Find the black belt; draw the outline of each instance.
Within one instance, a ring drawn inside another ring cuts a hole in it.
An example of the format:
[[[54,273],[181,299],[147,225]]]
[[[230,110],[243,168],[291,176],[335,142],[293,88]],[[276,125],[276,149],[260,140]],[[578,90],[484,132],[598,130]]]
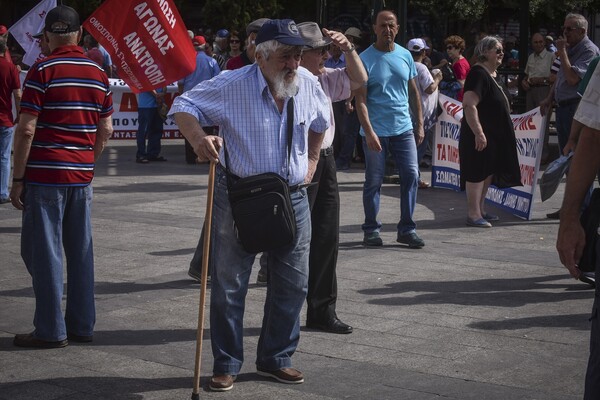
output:
[[[579,98],[574,98],[565,100],[557,101],[557,105],[560,107],[572,105],[577,104],[580,102],[581,98],[577,97]]]
[[[290,194],[304,188],[309,188],[307,187],[313,186],[317,184],[317,182],[310,182],[312,183],[304,184],[306,183],[294,185],[289,187]]]
[[[321,149],[320,151],[320,155],[321,157],[325,157],[333,155],[333,147],[331,146],[325,149]]]

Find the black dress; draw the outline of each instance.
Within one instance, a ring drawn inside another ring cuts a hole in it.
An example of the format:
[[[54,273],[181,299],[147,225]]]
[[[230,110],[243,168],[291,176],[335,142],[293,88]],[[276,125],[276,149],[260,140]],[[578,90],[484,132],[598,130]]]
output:
[[[517,152],[515,134],[512,121],[510,117],[510,110],[507,98],[497,83],[484,67],[477,65],[472,68],[467,76],[464,87],[464,92],[473,91],[481,98],[477,108],[479,120],[487,140],[487,147],[482,151],[476,151],[475,146],[475,137],[464,116],[462,120],[459,143],[460,171],[461,189],[465,191],[465,182],[480,182],[493,175],[492,184],[500,188],[521,186],[521,178]]]

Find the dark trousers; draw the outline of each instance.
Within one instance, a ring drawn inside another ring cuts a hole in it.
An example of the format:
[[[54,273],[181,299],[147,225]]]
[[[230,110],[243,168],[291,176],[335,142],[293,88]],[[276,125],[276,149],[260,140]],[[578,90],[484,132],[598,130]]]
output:
[[[584,400],[595,400],[600,399],[600,339],[599,312],[598,308],[600,307],[600,288],[596,285],[595,296],[591,318],[590,352],[585,381],[585,389]],[[596,275],[600,270],[600,241],[598,241],[596,248]]]
[[[311,208],[312,236],[310,246],[308,291],[307,300],[308,307],[307,312],[307,320],[312,322],[325,323],[336,316],[335,311],[337,296],[337,286],[336,269],[339,239],[339,222],[340,204],[334,156],[332,150],[322,151],[313,179],[317,184],[308,188],[309,203]]]

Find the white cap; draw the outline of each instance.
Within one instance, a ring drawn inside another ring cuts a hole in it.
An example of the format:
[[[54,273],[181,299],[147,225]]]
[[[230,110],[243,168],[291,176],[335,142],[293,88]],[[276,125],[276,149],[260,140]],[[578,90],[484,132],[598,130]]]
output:
[[[429,49],[424,40],[420,38],[414,38],[409,41],[407,45],[408,50],[412,52],[419,52],[424,49]]]

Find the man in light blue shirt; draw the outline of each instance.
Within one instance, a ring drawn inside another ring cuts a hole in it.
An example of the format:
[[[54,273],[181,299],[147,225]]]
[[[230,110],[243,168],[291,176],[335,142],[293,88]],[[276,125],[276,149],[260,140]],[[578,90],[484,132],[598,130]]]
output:
[[[256,62],[201,83],[175,99],[171,111],[181,132],[189,141],[200,158],[218,162],[214,195],[213,224],[211,235],[212,253],[219,256],[211,258],[211,341],[214,359],[213,374],[209,386],[214,391],[230,390],[243,362],[243,324],[244,300],[255,255],[245,251],[236,235],[227,190],[227,180],[224,169],[224,141],[228,152],[227,166],[232,173],[242,178],[266,172],[274,172],[285,178],[293,189],[291,195],[297,225],[296,240],[290,245],[269,251],[269,274],[264,319],[258,343],[256,366],[259,374],[273,378],[283,383],[302,383],[304,379],[301,372],[291,367],[291,356],[297,347],[300,331],[299,317],[307,292],[308,268],[308,252],[311,236],[310,214],[306,189],[297,185],[311,181],[319,156],[323,135],[330,123],[327,99],[316,78],[299,64],[303,41],[293,20],[269,20],[261,27],[256,39]],[[287,105],[293,95],[293,134],[289,164],[287,149]],[[207,136],[201,126],[219,125],[219,136]]]
[[[416,146],[424,140],[424,134],[421,101],[416,82],[417,72],[410,52],[394,42],[398,29],[397,17],[390,11],[384,10],[379,12],[373,27],[377,37],[376,42],[360,54],[369,76],[367,85],[355,91],[356,108],[362,127],[360,133],[363,138],[366,165],[363,201],[365,221],[362,227],[364,234],[363,243],[368,246],[382,246],[383,242],[379,234],[382,224],[377,219],[379,208],[380,194],[385,168],[385,158],[388,151],[394,156],[399,173],[401,183],[400,204],[401,211],[400,220],[397,226],[397,242],[408,245],[411,249],[424,247],[424,242],[416,233],[416,225],[412,218],[416,202],[419,175]]]
[[[196,67],[193,72],[178,82],[178,90],[180,94],[185,92],[191,89],[199,83],[212,78],[220,73],[221,71],[216,60],[205,53],[205,49],[206,43],[204,37],[200,36],[197,36],[192,40],[197,50],[196,61]],[[199,41],[203,41],[204,42],[199,44]]]

